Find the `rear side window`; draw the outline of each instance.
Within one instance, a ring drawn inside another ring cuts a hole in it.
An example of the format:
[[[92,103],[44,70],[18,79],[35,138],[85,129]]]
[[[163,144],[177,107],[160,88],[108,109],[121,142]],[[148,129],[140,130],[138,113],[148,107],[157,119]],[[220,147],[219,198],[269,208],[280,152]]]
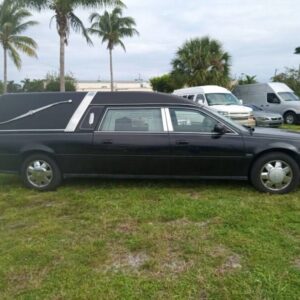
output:
[[[188,98],[188,100],[194,100],[194,95],[190,95],[186,98]]]
[[[100,126],[99,131],[110,132],[153,132],[151,133],[159,132],[163,132],[163,125],[161,113],[161,109],[159,108],[140,109],[130,108],[124,109],[108,109]]]

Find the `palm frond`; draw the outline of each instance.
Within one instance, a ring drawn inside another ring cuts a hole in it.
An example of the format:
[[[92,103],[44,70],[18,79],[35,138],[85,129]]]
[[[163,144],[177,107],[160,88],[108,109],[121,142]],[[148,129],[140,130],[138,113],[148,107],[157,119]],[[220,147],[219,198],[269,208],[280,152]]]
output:
[[[91,45],[93,44],[91,39],[90,38],[88,34],[88,32],[81,20],[72,12],[71,14],[70,12],[70,22],[72,29],[76,32],[81,32],[84,37],[85,37],[88,44]]]
[[[28,21],[26,22],[21,24],[14,28],[14,34],[18,34],[27,30],[28,28],[39,24],[38,22],[34,21]]]
[[[15,66],[20,70],[22,66],[22,61],[20,56],[15,48],[11,45],[10,44],[8,48],[7,49],[7,51],[9,56],[12,60]]]
[[[134,19],[130,17],[123,17],[123,10],[119,7],[115,7],[111,13],[105,11],[103,15],[100,15],[95,13],[90,16],[90,20],[92,24],[89,30],[90,33],[98,36],[102,38],[102,43],[107,42],[107,48],[112,49],[119,44],[126,52],[126,48],[121,38],[127,37],[131,37],[140,33],[134,28],[136,24]]]

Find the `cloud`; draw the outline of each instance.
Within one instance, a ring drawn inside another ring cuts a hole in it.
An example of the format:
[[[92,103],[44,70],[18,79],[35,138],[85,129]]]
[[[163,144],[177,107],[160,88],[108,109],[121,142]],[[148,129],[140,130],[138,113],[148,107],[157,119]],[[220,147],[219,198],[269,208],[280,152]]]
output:
[[[208,1],[190,0],[153,0],[149,1],[131,0],[124,0],[128,7],[126,14],[133,16],[136,20],[140,36],[125,40],[127,49],[126,53],[121,49],[114,50],[115,79],[135,79],[140,73],[145,79],[168,72],[171,68],[170,63],[178,47],[187,39],[208,35],[221,41],[224,45],[224,49],[232,55],[232,76],[238,76],[242,73],[257,75],[260,80],[267,81],[274,73],[275,69],[282,69],[286,66],[297,66],[300,61],[300,57],[293,54],[294,48],[300,45],[299,35],[300,19],[298,15],[300,4],[299,0],[212,0]],[[53,72],[58,70],[58,61],[59,47],[55,24],[49,29],[49,23],[52,13],[48,11],[35,13],[33,18],[39,21],[40,25],[25,33],[36,39],[39,45],[39,60],[23,57],[23,67],[20,73],[9,63],[9,78],[17,81],[25,77],[34,78],[41,78],[49,71]],[[109,75],[108,53],[105,46],[94,38],[95,43],[94,47],[89,47],[82,36],[72,33],[66,52],[66,69],[78,78],[87,80],[108,79]],[[90,11],[84,10],[75,11],[87,25]]]

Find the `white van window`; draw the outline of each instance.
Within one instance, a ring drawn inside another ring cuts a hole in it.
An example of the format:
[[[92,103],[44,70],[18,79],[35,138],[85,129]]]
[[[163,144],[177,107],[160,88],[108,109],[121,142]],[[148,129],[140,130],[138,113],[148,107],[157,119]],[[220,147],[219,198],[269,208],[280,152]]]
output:
[[[273,104],[280,104],[280,100],[276,94],[274,93],[268,93],[267,96],[267,102]]]
[[[194,95],[190,95],[187,97],[189,100],[193,100],[194,99]]]
[[[240,105],[239,101],[238,100],[233,94],[227,93],[209,93],[205,95],[209,106],[218,105]]]
[[[287,101],[300,101],[300,99],[295,93],[289,92],[282,92],[278,93],[282,100]]]
[[[199,103],[204,103],[205,101],[204,95],[200,94],[198,94],[196,100],[197,103],[201,102]]]

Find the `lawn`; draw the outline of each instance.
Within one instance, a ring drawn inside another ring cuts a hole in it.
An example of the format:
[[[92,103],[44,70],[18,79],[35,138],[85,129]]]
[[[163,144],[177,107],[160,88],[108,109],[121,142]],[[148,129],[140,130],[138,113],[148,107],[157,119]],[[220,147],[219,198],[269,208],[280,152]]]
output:
[[[300,299],[300,189],[291,195],[273,196],[258,193],[246,182],[232,182],[104,180],[69,180],[55,192],[39,193],[23,188],[18,178],[13,176],[0,176],[0,299],[201,299]]]
[[[1,176],[0,184],[0,299],[201,299],[300,299],[300,191],[284,196],[271,196],[258,193],[248,183],[230,182],[147,181],[77,180],[67,181],[57,192],[39,193],[24,189],[16,177]]]

